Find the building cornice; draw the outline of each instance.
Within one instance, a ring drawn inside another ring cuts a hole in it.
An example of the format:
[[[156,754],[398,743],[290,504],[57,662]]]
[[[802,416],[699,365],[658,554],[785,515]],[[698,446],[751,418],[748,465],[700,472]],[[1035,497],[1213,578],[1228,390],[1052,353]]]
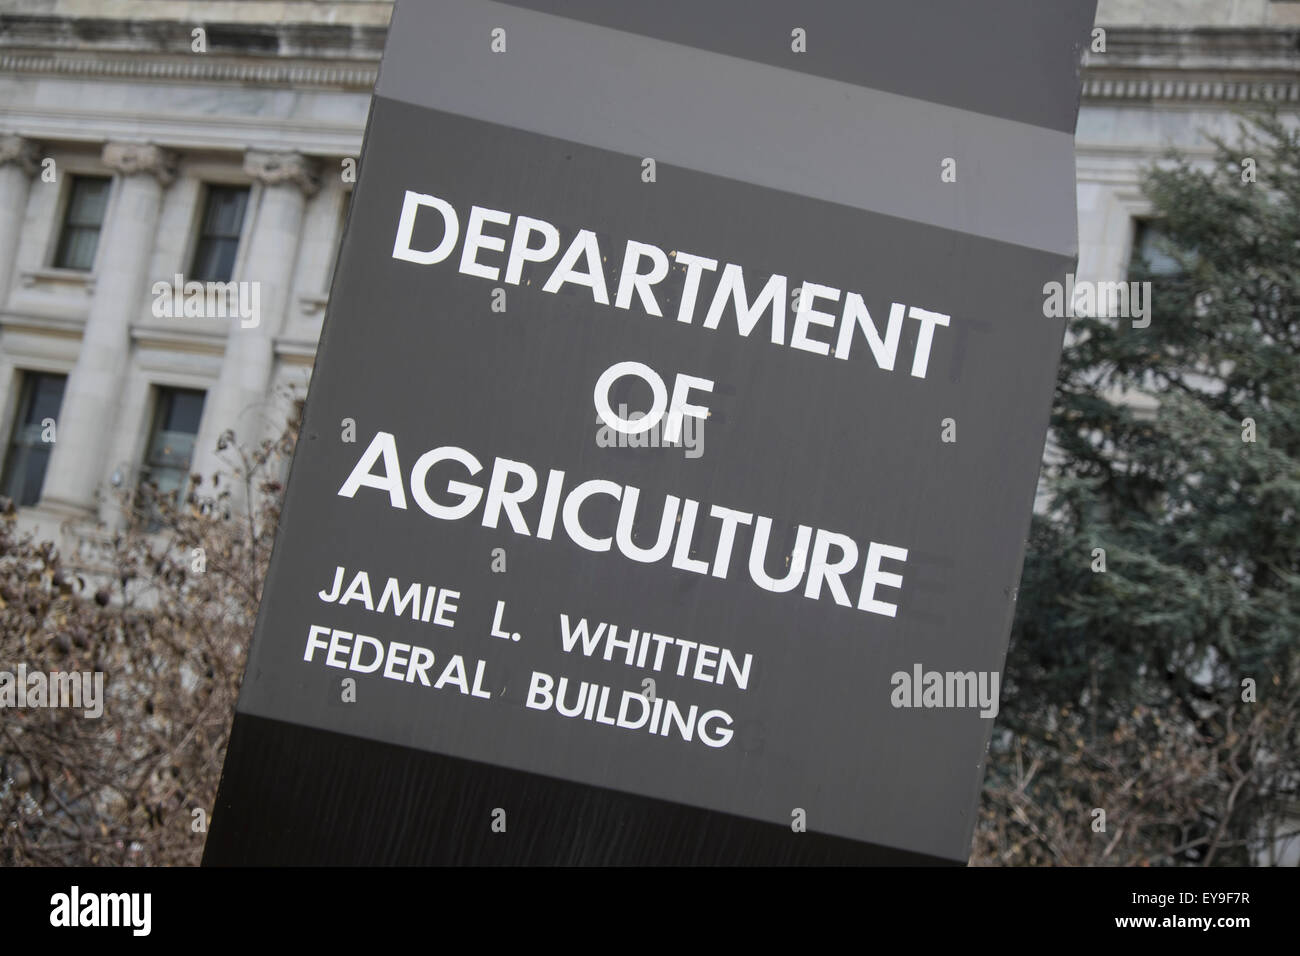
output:
[[[1109,101],[1191,103],[1300,103],[1300,29],[1267,27],[1193,28],[1113,27],[1105,29],[1106,52],[1084,54],[1082,96],[1085,103]]]
[[[269,86],[329,88],[370,93],[373,87],[386,33],[385,26],[367,25],[209,23],[170,21],[149,21],[17,15],[0,15],[0,72]],[[193,30],[202,26],[206,52],[192,52]]]
[[[1085,67],[1101,67],[1118,62],[1133,65],[1177,64],[1187,68],[1235,69],[1261,67],[1282,71],[1296,69],[1300,59],[1296,44],[1300,36],[1299,27],[1162,27],[1119,26],[1102,28],[1106,34],[1106,52],[1097,54],[1085,49]]]
[[[298,63],[267,63],[223,62],[218,59],[186,60],[132,56],[124,58],[99,56],[93,54],[52,56],[14,52],[0,53],[0,72],[194,82],[229,83],[300,88],[317,87],[369,93],[373,89],[378,69]]]
[[[1173,77],[1113,76],[1085,76],[1082,97],[1084,103],[1115,101],[1156,103],[1160,102],[1266,104],[1300,103],[1300,81],[1279,81],[1268,79],[1232,79]]]
[[[205,20],[157,20],[56,16],[33,14],[0,14],[0,45],[81,52],[93,50],[137,53],[173,53],[199,58],[226,55],[335,60],[342,59],[379,60],[388,27],[374,24],[228,23]],[[193,29],[203,27],[206,52],[193,52]]]
[[[326,89],[368,93],[373,89],[387,27],[379,24],[227,23],[8,14],[0,15],[0,73]],[[1192,28],[1105,26],[1106,52],[1083,54],[1083,101],[1300,103],[1300,27],[1232,27]],[[207,53],[192,53],[192,30],[203,26]]]

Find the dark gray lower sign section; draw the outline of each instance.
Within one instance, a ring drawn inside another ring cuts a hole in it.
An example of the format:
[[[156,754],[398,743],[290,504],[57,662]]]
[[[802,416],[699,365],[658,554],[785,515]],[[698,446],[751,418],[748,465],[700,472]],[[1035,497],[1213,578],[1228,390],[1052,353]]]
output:
[[[788,827],[347,736],[257,717],[237,714],[203,860],[205,866],[260,865],[561,865],[854,865],[913,866],[952,865],[956,862],[814,833],[797,833]],[[506,809],[506,830],[492,830],[496,810]]]

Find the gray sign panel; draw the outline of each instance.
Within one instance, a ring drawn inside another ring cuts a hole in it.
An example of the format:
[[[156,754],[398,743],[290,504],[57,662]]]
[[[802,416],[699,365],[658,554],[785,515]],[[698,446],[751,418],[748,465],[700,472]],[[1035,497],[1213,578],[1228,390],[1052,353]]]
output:
[[[1065,114],[1025,122],[1021,103],[992,116],[935,96],[964,77],[917,92],[873,88],[817,56],[817,32],[785,64],[743,45],[657,35],[631,20],[585,22],[586,5],[441,1],[397,4],[239,710],[258,715],[951,859],[967,856],[1048,417],[1064,320],[1044,317],[1043,286],[1073,270],[1073,162]],[[1037,39],[1057,70],[1085,38],[1092,4]],[[818,4],[820,22],[869,31],[873,15],[851,3]],[[1042,59],[1005,66],[1032,85]],[[797,46],[794,21],[772,43]]]

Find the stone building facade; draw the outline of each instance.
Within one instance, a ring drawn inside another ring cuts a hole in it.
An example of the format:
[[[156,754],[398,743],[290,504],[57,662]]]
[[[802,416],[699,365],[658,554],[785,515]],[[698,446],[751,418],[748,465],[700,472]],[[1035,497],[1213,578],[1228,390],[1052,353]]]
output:
[[[244,442],[278,432],[293,387],[302,393],[310,373],[389,13],[385,0],[8,0],[0,6],[0,464],[0,492],[19,501],[22,527],[63,541],[65,552],[92,568],[106,530],[120,520],[111,493],[147,476],[165,488],[220,467],[216,440],[229,428]],[[1300,112],[1300,3],[1263,0],[1101,0],[1097,24],[1105,30],[1105,51],[1087,53],[1077,145],[1080,280],[1122,280],[1149,210],[1138,190],[1140,170],[1172,145],[1200,158],[1210,155],[1204,133],[1232,134],[1236,108],[1269,101]],[[183,314],[188,282],[212,283],[222,296],[257,290],[248,315]]]

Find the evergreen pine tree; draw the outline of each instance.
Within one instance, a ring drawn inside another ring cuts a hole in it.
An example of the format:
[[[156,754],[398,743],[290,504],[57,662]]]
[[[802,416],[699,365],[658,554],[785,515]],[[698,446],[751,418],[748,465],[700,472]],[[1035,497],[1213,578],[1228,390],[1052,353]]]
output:
[[[991,755],[984,816],[985,852],[1016,862],[1252,863],[1297,825],[1300,624],[1300,135],[1271,113],[1243,122],[1239,145],[1213,140],[1217,155],[1212,167],[1174,156],[1148,173],[1143,186],[1165,239],[1161,264],[1136,255],[1129,279],[1151,283],[1150,324],[1099,314],[1071,319],[1055,400],[1043,483],[1051,504],[1034,522],[1008,662],[1000,727]],[[1109,809],[1106,832],[1089,826],[1092,808]]]

